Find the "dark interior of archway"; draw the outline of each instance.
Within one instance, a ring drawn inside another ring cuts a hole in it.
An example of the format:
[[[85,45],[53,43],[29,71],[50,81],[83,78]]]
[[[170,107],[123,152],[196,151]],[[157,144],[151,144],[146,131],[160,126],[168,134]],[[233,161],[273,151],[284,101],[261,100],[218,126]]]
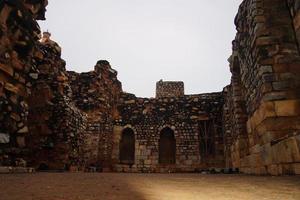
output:
[[[43,163],[41,163],[38,168],[37,170],[40,171],[45,171],[49,170],[49,166],[47,164]]]
[[[199,147],[201,158],[204,159],[211,157],[213,157],[215,153],[214,143],[215,139],[215,133],[214,126],[215,126],[212,120],[208,120],[206,121],[200,121],[199,124]]]
[[[135,150],[135,139],[133,130],[129,128],[125,128],[127,129],[124,129],[120,143],[120,162],[123,164],[134,164]]]
[[[161,132],[160,134],[159,147],[159,163],[162,164],[175,164],[176,162],[176,141],[174,136],[174,132],[172,129],[168,128],[164,128]]]

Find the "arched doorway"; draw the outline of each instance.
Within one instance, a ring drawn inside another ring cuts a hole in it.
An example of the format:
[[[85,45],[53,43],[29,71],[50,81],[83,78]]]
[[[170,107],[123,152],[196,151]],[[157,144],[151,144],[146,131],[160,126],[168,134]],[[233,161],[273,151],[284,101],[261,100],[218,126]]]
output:
[[[127,128],[123,130],[121,139],[120,144],[119,155],[120,163],[125,164],[134,164],[135,156],[135,138],[133,129]]]
[[[45,163],[41,163],[37,169],[39,171],[48,171],[49,170],[49,166]]]
[[[176,142],[174,134],[174,131],[170,128],[167,127],[163,129],[160,134],[159,145],[159,163],[162,164],[175,164],[176,162]]]

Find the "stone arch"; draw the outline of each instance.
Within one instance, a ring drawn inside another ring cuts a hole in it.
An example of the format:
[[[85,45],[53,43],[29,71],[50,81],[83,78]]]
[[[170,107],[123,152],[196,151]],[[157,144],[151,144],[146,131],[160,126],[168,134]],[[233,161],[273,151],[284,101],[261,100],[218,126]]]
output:
[[[119,145],[119,159],[121,164],[134,164],[135,158],[135,133],[133,129],[129,127],[125,127],[122,132],[121,135],[121,139]]]
[[[158,130],[159,132],[160,133],[163,129],[168,128],[169,128],[174,131],[174,132],[176,138],[177,131],[175,126],[172,126],[168,124],[165,125],[161,126],[160,126]]]
[[[169,127],[165,127],[160,131],[159,146],[159,163],[162,164],[175,164],[176,162],[176,146],[175,131]]]

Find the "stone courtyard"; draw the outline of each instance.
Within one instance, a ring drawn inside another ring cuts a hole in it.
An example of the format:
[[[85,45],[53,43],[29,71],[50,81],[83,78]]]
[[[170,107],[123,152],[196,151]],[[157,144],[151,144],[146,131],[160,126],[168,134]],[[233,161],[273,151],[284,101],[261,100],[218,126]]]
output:
[[[232,51],[227,68],[231,73],[230,83],[218,92],[195,94],[186,94],[184,82],[178,81],[161,80],[156,83],[156,96],[152,98],[140,97],[124,91],[118,77],[118,73],[107,60],[98,60],[91,71],[81,73],[67,70],[69,65],[61,58],[63,47],[51,39],[51,33],[47,31],[42,33],[37,21],[44,20],[48,0],[0,0],[0,200],[171,200],[229,200],[233,199],[254,200],[300,200],[300,69],[300,0],[243,0],[234,21],[237,32],[232,44]]]
[[[4,175],[0,175],[0,199],[7,200],[100,200],[196,200],[231,200],[235,199],[246,200],[300,200],[300,181],[299,177],[276,177],[258,176],[236,175],[173,174],[137,174],[115,173],[37,173],[29,175],[24,174]]]

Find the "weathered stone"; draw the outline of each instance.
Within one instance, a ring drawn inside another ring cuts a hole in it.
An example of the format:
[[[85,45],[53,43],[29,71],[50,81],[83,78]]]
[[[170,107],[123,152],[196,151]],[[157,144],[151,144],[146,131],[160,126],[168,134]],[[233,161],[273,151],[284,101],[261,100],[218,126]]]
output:
[[[0,133],[0,144],[6,144],[10,142],[10,138],[9,134],[5,133]]]
[[[184,84],[183,82],[169,81],[165,81],[161,80],[156,83],[156,98],[173,97],[180,97],[184,96]]]
[[[33,79],[38,79],[38,74],[36,73],[30,73],[29,76]]]
[[[0,70],[1,70],[6,73],[10,76],[13,77],[14,73],[14,72],[13,68],[7,65],[6,65],[0,63]]]
[[[23,127],[22,129],[18,130],[18,133],[28,133],[29,131],[27,126]]]
[[[275,109],[276,115],[281,117],[284,116],[298,116],[300,112],[300,100],[287,100],[285,101],[275,101]]]

